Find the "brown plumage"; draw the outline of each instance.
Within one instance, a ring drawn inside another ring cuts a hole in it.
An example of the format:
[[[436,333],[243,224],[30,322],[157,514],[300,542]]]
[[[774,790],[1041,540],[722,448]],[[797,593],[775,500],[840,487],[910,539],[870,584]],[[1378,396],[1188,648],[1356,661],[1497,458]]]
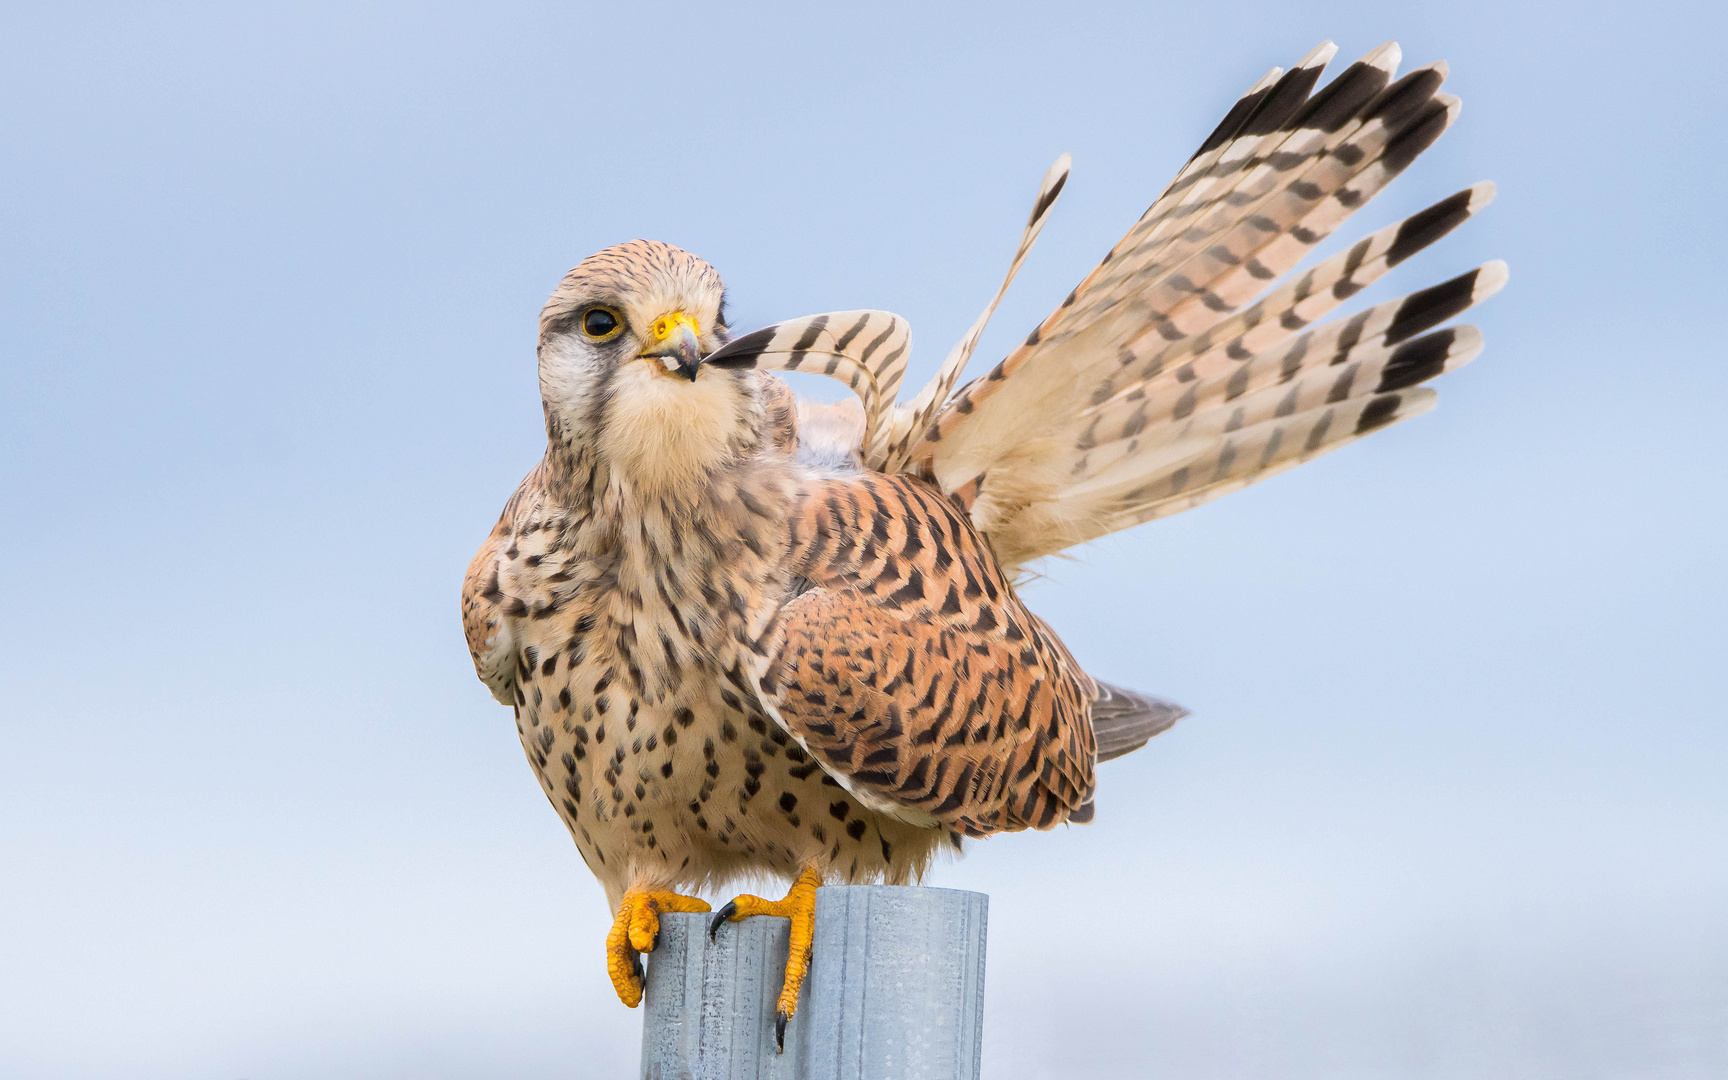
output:
[[[1049,828],[1091,800],[1094,748],[1086,710],[1096,688],[1043,622],[1024,608],[989,549],[965,515],[924,481],[904,476],[867,476],[813,482],[799,500],[789,521],[789,561],[810,587],[782,610],[784,639],[763,682],[764,694],[788,729],[853,795],[887,814],[924,814],[929,822],[973,836],[1032,827]]]
[[[915,881],[948,841],[1092,818],[1096,763],[1138,747],[1182,715],[1172,704],[1093,681],[1013,588],[1026,561],[1242,487],[1432,406],[1423,382],[1474,357],[1481,341],[1471,326],[1429,331],[1505,282],[1500,263],[1343,320],[1311,326],[1337,304],[1470,216],[1492,196],[1488,184],[1466,190],[1281,285],[1279,277],[1440,134],[1458,111],[1435,65],[1393,82],[1397,46],[1380,47],[1313,96],[1329,46],[1257,83],[1102,265],[989,376],[951,392],[1001,291],[929,385],[906,406],[895,403],[909,344],[904,322],[885,312],[849,311],[794,320],[728,341],[719,276],[702,260],[664,244],[634,240],[585,259],[562,282],[542,313],[538,358],[549,445],[470,566],[463,594],[465,627],[479,676],[513,711],[529,760],[619,917],[608,943],[609,971],[627,1004],[641,993],[634,954],[652,947],[656,910],[707,910],[684,894],[757,872],[798,881],[785,902],[740,897],[716,919],[787,913],[804,942],[816,881]],[[826,372],[859,393],[853,406],[799,403],[768,368]],[[1008,276],[1011,281],[1068,176],[1066,157],[1047,174]],[[793,1011],[805,962],[793,955],[780,1012]]]

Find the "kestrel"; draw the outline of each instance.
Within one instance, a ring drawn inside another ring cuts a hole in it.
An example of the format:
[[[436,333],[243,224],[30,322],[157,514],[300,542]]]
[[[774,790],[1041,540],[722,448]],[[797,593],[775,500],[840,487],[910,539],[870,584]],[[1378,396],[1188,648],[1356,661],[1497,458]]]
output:
[[[895,402],[910,347],[906,323],[885,311],[849,311],[801,318],[731,339],[720,275],[701,259],[663,243],[633,240],[586,258],[565,277],[541,312],[537,362],[549,445],[469,567],[463,591],[464,626],[479,676],[514,715],[530,764],[616,914],[605,952],[615,991],[631,1007],[641,999],[640,953],[653,949],[660,912],[710,910],[691,894],[750,874],[792,881],[784,901],[739,895],[712,924],[769,912],[792,918],[791,952],[778,1008],[782,1036],[808,965],[816,887],[825,882],[916,882],[939,850],[964,838],[1092,819],[1096,764],[1139,747],[1184,714],[1176,705],[1094,680],[1016,593],[1016,577],[1038,557],[1211,500],[1434,407],[1435,393],[1421,384],[1476,357],[1482,342],[1474,326],[1435,327],[1502,287],[1507,269],[1498,261],[1400,299],[1327,321],[1334,307],[1480,210],[1494,190],[1478,183],[1286,280],[1283,275],[1430,145],[1459,113],[1438,63],[1393,80],[1400,49],[1384,44],[1313,93],[1334,46],[1255,82],[1137,223],[1078,287],[987,375],[953,391],[986,323],[1040,231],[1069,172],[1066,155],[1047,174],[1003,286],[930,383],[907,404]],[[800,401],[769,369],[820,371],[849,383],[859,401],[825,406]]]

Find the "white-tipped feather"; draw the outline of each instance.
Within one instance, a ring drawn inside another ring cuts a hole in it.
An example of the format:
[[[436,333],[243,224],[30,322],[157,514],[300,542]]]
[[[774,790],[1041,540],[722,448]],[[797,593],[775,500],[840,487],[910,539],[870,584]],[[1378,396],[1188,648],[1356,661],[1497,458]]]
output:
[[[1222,148],[1220,161],[1190,189],[1173,198],[1178,183],[1148,213],[1142,222],[1156,225],[1142,234],[1139,227],[1113,251],[1106,263],[1081,287],[1087,301],[1058,312],[1040,328],[1040,336],[1048,341],[1075,326],[1097,321],[1097,316],[1133,293],[1144,295],[1149,286],[1168,277],[1225,225],[1253,216],[1246,208],[1264,197],[1279,175],[1291,169],[1290,162],[1310,162],[1319,159],[1341,139],[1353,133],[1353,127],[1334,133],[1295,123],[1304,112],[1286,104],[1293,116],[1278,129],[1264,134],[1245,133]],[[1394,43],[1375,49],[1348,73],[1351,81],[1371,91],[1387,83],[1401,55]],[[1291,77],[1315,77],[1336,50],[1328,45],[1316,50],[1291,71]],[[1131,322],[1137,313],[1131,307],[1124,313]],[[1277,94],[1263,105],[1277,105]],[[1249,118],[1250,129],[1259,117]]]
[[[1221,446],[1210,474],[1201,468],[1193,471],[1203,479],[1195,486],[1178,487],[1169,480],[1170,492],[1162,496],[1152,493],[1138,503],[1128,502],[1101,523],[1101,535],[1198,506],[1309,461],[1384,428],[1427,413],[1437,405],[1438,393],[1430,388],[1420,387],[1395,394],[1356,399],[1339,405],[1330,405],[1248,429]],[[1393,405],[1385,418],[1370,426],[1362,426],[1363,416],[1379,402]],[[1232,460],[1224,468],[1226,455]]]
[[[1426,242],[1449,231],[1491,202],[1495,192],[1494,184],[1483,181],[1399,223],[1384,228],[1297,277],[1289,279],[1253,305],[1198,334],[1171,343],[1151,334],[1131,343],[1118,358],[1121,369],[1114,382],[1128,388],[1113,394],[1146,393],[1154,380],[1205,378],[1214,371],[1235,369],[1241,361],[1290,336],[1293,327],[1308,326],[1375,281],[1405,257],[1412,242]],[[1414,240],[1400,240],[1416,232]]]
[[[796,370],[820,370],[848,381],[864,402],[860,455],[868,468],[925,474],[968,510],[1007,569],[1097,536],[1209,501],[1434,407],[1435,392],[1419,384],[1471,361],[1482,347],[1474,326],[1435,328],[1505,285],[1506,264],[1493,261],[1455,279],[1349,316],[1314,325],[1338,305],[1476,213],[1494,197],[1493,184],[1480,183],[1370,236],[1295,278],[1279,279],[1410,164],[1459,115],[1459,99],[1438,91],[1447,67],[1435,63],[1392,81],[1402,54],[1395,42],[1382,45],[1310,97],[1335,47],[1325,42],[1287,72],[1275,68],[1251,87],[1143,216],[1074,292],[989,374],[949,396],[980,335],[1036,239],[1069,172],[1066,154],[1048,172],[1002,285],[928,385],[905,407],[890,404],[905,366],[904,324],[894,319],[893,356],[864,355],[857,328],[844,341],[833,325],[868,315],[886,328],[887,313],[846,313],[789,322],[744,338],[716,354]]]
[[[1291,451],[1292,424],[1327,425],[1373,401],[1397,401],[1396,420],[1430,406],[1407,380],[1388,395],[1388,365],[1425,379],[1460,366],[1480,350],[1473,328],[1429,337],[1415,353],[1407,338],[1436,323],[1394,325],[1404,304],[1418,302],[1422,294],[1309,330],[1315,320],[1488,203],[1493,186],[1481,184],[1370,238],[1282,286],[1276,282],[1445,131],[1459,110],[1457,99],[1437,92],[1446,68],[1434,64],[1391,82],[1400,51],[1391,44],[1375,50],[1269,133],[1231,138],[1197,156],[1099,269],[989,376],[962,389],[909,460],[970,506],[973,517],[1010,566],[1260,479],[1374,429],[1328,429],[1311,450]],[[1496,268],[1486,265],[1459,296],[1447,295],[1441,321],[1495,291]],[[1263,301],[1233,315],[1270,284],[1276,287]]]
[[[1041,184],[1030,216],[1003,282],[985,309],[966,334],[953,348],[936,375],[920,392],[909,406],[897,408],[892,420],[878,436],[878,445],[865,446],[864,459],[866,466],[888,472],[900,471],[913,442],[922,438],[937,410],[944,404],[972,354],[986,326],[1039,236],[1070,173],[1072,156],[1064,152],[1049,168]]]
[[[1276,344],[1238,361],[1219,353],[1215,364],[1188,363],[1166,370],[1099,405],[1084,410],[1069,475],[1076,478],[1092,474],[1133,449],[1119,445],[1126,439],[1144,445],[1159,424],[1175,423],[1228,406],[1236,409],[1243,397],[1273,386],[1285,386],[1318,370],[1345,369],[1383,353],[1388,359],[1401,348],[1407,358],[1412,355],[1413,337],[1498,291],[1505,281],[1504,263],[1491,263],[1437,288],[1454,287],[1434,304],[1421,304],[1422,294],[1401,298],[1293,335],[1287,330]]]
[[[1303,218],[1335,201],[1345,215],[1381,188],[1415,154],[1400,152],[1397,161],[1381,166],[1389,146],[1408,147],[1414,134],[1416,152],[1443,129],[1445,109],[1431,101],[1439,79],[1431,69],[1417,71],[1381,94],[1369,97],[1390,73],[1368,65],[1352,69],[1354,119],[1338,124],[1323,146],[1253,168],[1251,190],[1239,185],[1142,266],[1126,301],[1114,297],[1125,288],[1123,281],[1109,276],[1083,288],[988,377],[961,390],[953,407],[941,414],[925,446],[915,449],[912,460],[925,463],[944,486],[961,486],[1007,456],[1016,456],[1015,444],[1044,433],[1029,429],[1028,416],[1059,426],[1069,403],[1084,405],[1109,376],[1118,351],[1142,333],[1170,341],[1204,332],[1240,301],[1219,296],[1212,286],[1231,283],[1248,291],[1286,271],[1318,238],[1303,233]],[[1259,256],[1285,233],[1298,239],[1269,264]],[[1348,183],[1369,175],[1353,196],[1339,197]],[[967,439],[954,439],[947,429],[963,424],[971,431]],[[1090,301],[1095,286],[1110,294],[1103,303]]]

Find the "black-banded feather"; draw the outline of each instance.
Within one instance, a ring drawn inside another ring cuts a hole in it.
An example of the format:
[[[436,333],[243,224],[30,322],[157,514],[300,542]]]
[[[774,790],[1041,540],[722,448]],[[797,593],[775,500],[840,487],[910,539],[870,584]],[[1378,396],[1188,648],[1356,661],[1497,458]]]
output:
[[[900,471],[911,445],[923,437],[936,413],[944,404],[975,349],[984,330],[1042,230],[1070,172],[1071,156],[1063,153],[1051,166],[1042,181],[1027,223],[1003,281],[986,308],[944,361],[937,374],[919,393],[908,406],[896,408],[892,422],[879,433],[876,445],[866,444],[863,455],[865,466],[887,472]]]
[[[1406,259],[1441,238],[1493,200],[1494,184],[1482,181],[1394,225],[1386,227],[1304,273],[1283,283],[1256,303],[1200,334],[1170,343],[1151,335],[1131,344],[1116,357],[1121,371],[1100,388],[1118,397],[1128,393],[1151,394],[1155,380],[1196,381],[1218,370],[1227,370],[1316,321]],[[1128,387],[1117,394],[1115,385]]]
[[[703,363],[723,369],[744,368],[813,372],[845,381],[859,396],[865,409],[864,445],[869,447],[884,424],[903,376],[910,348],[910,331],[906,322],[890,312],[859,310],[821,314],[788,321],[746,334],[710,354]]]
[[[1465,363],[1480,347],[1470,327],[1405,348],[1401,333],[1418,334],[1498,288],[1504,267],[1490,263],[1467,283],[1435,287],[1451,300],[1423,300],[1431,289],[1353,317],[1317,325],[1333,308],[1477,211],[1492,195],[1491,184],[1465,190],[1281,284],[1300,259],[1409,165],[1457,117],[1459,101],[1439,92],[1446,67],[1431,64],[1394,80],[1398,49],[1389,44],[1373,51],[1316,93],[1289,74],[1256,88],[1229,135],[1215,134],[1106,261],[997,368],[958,391],[907,460],[961,502],[1011,566],[1121,527],[1123,522],[1229,486],[1242,486],[1381,426],[1354,424],[1351,413],[1402,420],[1429,407],[1412,383]],[[1416,328],[1411,304],[1444,314]]]
[[[1252,162],[1222,197],[1213,200],[1169,242],[1124,261],[1133,266],[1101,279],[1099,270],[990,375],[967,386],[940,418],[928,442],[941,443],[947,427],[965,422],[975,435],[1000,425],[1000,418],[973,416],[1007,389],[1009,398],[987,408],[1003,416],[1024,411],[1027,404],[1092,377],[1097,363],[1140,334],[1155,332],[1168,341],[1204,329],[1230,307],[1211,287],[1215,281],[1249,281],[1254,287],[1283,270],[1255,257],[1287,232],[1310,240],[1301,220],[1343,190],[1361,171],[1373,168],[1421,112],[1438,83],[1432,68],[1385,87],[1397,49],[1389,46],[1375,51],[1312,99],[1311,110],[1295,109],[1286,122],[1295,126],[1273,137],[1261,160]],[[947,470],[954,479],[971,469],[977,454],[963,455]],[[954,455],[933,447],[914,453],[936,459]],[[1282,158],[1274,152],[1286,144],[1293,149]],[[1366,198],[1346,200],[1352,209]],[[1015,378],[1023,367],[1034,374]]]
[[[1464,365],[1480,350],[1480,335],[1473,326],[1444,331],[1445,346],[1432,334],[1419,345],[1411,339],[1496,293],[1508,279],[1505,264],[1497,261],[1438,285],[1296,334],[1261,352],[1224,366],[1190,369],[1187,379],[1163,378],[1143,394],[1127,393],[1089,410],[1068,469],[1067,495],[1079,494],[1110,473],[1150,463],[1158,446],[1198,437],[1212,437],[1258,421],[1270,401],[1289,412],[1313,404],[1316,392],[1341,397],[1370,390],[1394,390]],[[1381,381],[1382,369],[1403,380],[1395,384]],[[1428,371],[1421,379],[1410,379],[1410,371]]]
[[[1312,154],[1312,140],[1324,134],[1305,127],[1309,94],[1336,48],[1326,43],[1281,77],[1214,164],[1193,178],[1192,185],[1160,200],[1077,290],[1071,300],[1044,321],[1027,344],[1056,343],[1068,335],[1081,335],[1091,343],[1104,344],[1146,320],[1146,306],[1125,300],[1144,300],[1147,288],[1186,260],[1192,248],[1218,229],[1218,211],[1250,204],[1259,197],[1243,191],[1259,183],[1267,162],[1284,157],[1306,161]],[[1382,78],[1377,84],[1360,87],[1363,100],[1384,83],[1384,71],[1359,63],[1329,88],[1359,84],[1358,67]]]
[[[1048,172],[1002,287],[932,380],[909,405],[895,407],[890,396],[905,368],[903,324],[886,313],[852,312],[795,320],[746,337],[714,354],[710,362],[821,371],[847,381],[864,400],[863,464],[883,472],[909,469],[931,478],[963,506],[1009,566],[1246,485],[1432,406],[1432,394],[1415,385],[1469,361],[1481,347],[1473,326],[1423,334],[1499,288],[1506,276],[1500,263],[1347,318],[1321,322],[1334,308],[1478,211],[1494,194],[1488,183],[1464,190],[1280,284],[1302,258],[1408,166],[1457,117],[1458,99],[1439,92],[1447,70],[1437,63],[1394,79],[1401,51],[1388,42],[1315,90],[1333,47],[1325,43],[1287,72],[1272,71],[1242,96],[1151,207],[1079,287],[989,374],[948,396],[979,335],[1030,248],[1068,174],[1066,157]],[[864,355],[863,330],[892,329],[882,355]]]
[[[1425,145],[1438,136],[1456,112],[1432,94],[1437,81],[1423,81],[1419,72],[1407,78],[1407,89],[1391,95],[1389,103],[1368,105],[1362,119],[1343,127],[1334,142],[1293,155],[1308,163],[1291,174],[1281,174],[1269,163],[1255,170],[1229,199],[1211,209],[1164,253],[1137,298],[1145,307],[1138,335],[1170,342],[1204,332],[1293,266],[1401,170],[1386,166],[1386,156],[1415,140]],[[1101,345],[1121,347],[1121,336],[1112,332]],[[1135,311],[1116,321],[1128,324]]]
[[[1206,462],[1229,457],[1233,434],[1276,419],[1366,395],[1406,388],[1467,364],[1481,352],[1481,333],[1473,326],[1450,327],[1397,346],[1387,346],[1382,339],[1347,350],[1337,366],[1319,366],[1290,381],[1268,385],[1186,422],[1169,422],[1145,432],[1104,443],[1095,450],[1085,476],[1063,492],[1063,502],[1089,501],[1105,508],[1115,493],[1144,486],[1148,479],[1181,465],[1205,473]]]
[[[1420,386],[1396,392],[1362,396],[1264,422],[1231,435],[1212,454],[1175,470],[1123,495],[1115,512],[1100,519],[1106,533],[1193,508],[1331,452],[1376,431],[1433,410],[1439,395],[1431,388]]]
[[[1128,276],[1146,258],[1159,249],[1177,227],[1227,196],[1241,178],[1288,136],[1290,119],[1301,109],[1337,47],[1325,41],[1285,73],[1275,69],[1264,85],[1241,100],[1230,112],[1244,111],[1229,137],[1220,138],[1217,131],[1207,142],[1218,141],[1214,150],[1198,153],[1082,285],[1082,290],[1097,298],[1107,294],[1111,286]],[[1061,314],[1069,320],[1081,313],[1071,310]]]

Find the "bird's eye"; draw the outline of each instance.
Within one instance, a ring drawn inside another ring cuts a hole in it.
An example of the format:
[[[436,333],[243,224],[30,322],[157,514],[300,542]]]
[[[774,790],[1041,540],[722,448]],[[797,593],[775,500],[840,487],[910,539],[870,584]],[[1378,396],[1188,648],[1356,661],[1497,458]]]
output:
[[[620,326],[620,320],[612,311],[602,308],[589,310],[583,317],[582,326],[584,333],[593,338],[603,338],[613,333]]]

